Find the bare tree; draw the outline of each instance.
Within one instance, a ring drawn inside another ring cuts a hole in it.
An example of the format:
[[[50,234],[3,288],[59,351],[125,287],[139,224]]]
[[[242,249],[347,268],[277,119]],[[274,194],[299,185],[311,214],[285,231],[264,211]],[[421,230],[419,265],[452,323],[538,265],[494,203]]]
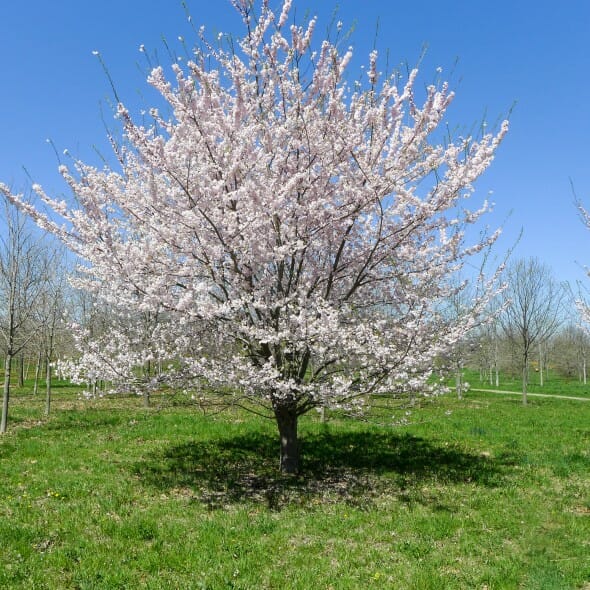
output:
[[[467,358],[474,347],[477,337],[477,332],[485,327],[485,322],[484,325],[478,325],[468,332],[459,340],[455,344],[441,359],[445,369],[454,375],[455,379],[455,389],[458,399],[462,399],[466,386],[463,379],[463,371],[466,365]],[[472,288],[465,288],[458,277],[456,283],[456,288],[444,302],[443,311],[443,315],[450,321],[457,321],[471,313],[474,302],[477,301],[477,297]]]
[[[487,322],[480,327],[476,336],[477,344],[473,349],[477,354],[477,359],[480,369],[480,380],[488,382],[490,386],[499,387],[501,354],[504,347],[501,340],[499,316],[500,312],[500,301],[495,300],[490,306],[489,317]]]
[[[554,339],[555,359],[557,368],[561,374],[569,378],[577,378],[580,383],[587,384],[587,363],[590,352],[590,337],[586,328],[579,326],[579,319],[577,323],[573,321],[567,324]]]
[[[45,252],[41,242],[42,238],[30,223],[27,217],[4,198],[4,218],[2,222],[5,226],[4,237],[0,237],[0,320],[0,335],[4,346],[5,360],[2,411],[0,423],[0,433],[5,433],[7,428],[11,373],[14,359],[21,354],[36,333],[38,325],[35,315],[35,306],[42,292],[47,273]]]
[[[58,341],[64,326],[64,318],[68,304],[67,297],[66,270],[61,263],[64,259],[63,250],[53,249],[47,250],[46,269],[52,272],[45,277],[43,290],[40,294],[36,308],[36,315],[39,326],[39,354],[38,361],[43,360],[45,371],[45,414],[49,416],[51,405],[52,383],[52,363],[56,360],[55,355]],[[36,373],[37,379],[39,375],[39,364]]]
[[[514,260],[506,272],[507,288],[504,293],[505,301],[505,308],[500,321],[505,334],[518,350],[520,355],[522,375],[523,405],[527,403],[527,392],[530,358],[535,346],[541,346],[557,331],[563,319],[563,305],[566,293],[562,285],[554,279],[550,268],[536,258]]]

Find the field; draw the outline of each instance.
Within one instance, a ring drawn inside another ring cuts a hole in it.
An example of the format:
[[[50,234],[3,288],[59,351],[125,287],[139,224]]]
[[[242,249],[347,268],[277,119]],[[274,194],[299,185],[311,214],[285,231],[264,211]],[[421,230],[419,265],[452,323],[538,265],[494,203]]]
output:
[[[590,378],[586,384],[576,379],[568,379],[551,370],[546,378],[545,376],[543,385],[540,385],[540,380],[538,372],[531,370],[527,389],[529,393],[539,393],[544,394],[588,397],[590,400]],[[506,373],[500,373],[499,385],[498,389],[507,391],[522,392],[522,383],[520,375],[513,375]],[[464,370],[464,379],[469,383],[472,388],[481,389],[496,389],[495,383],[490,384],[489,378],[481,379],[479,372],[471,370]],[[451,388],[454,382],[449,381]]]
[[[43,401],[24,390],[13,396],[9,432],[0,439],[0,588],[21,589],[353,589],[363,588],[438,589],[590,589],[590,402],[533,398],[525,409],[519,399],[472,391],[461,402],[449,394],[412,411],[407,425],[395,425],[390,411],[382,410],[362,423],[332,416],[325,425],[314,416],[304,418],[300,426],[305,473],[300,479],[277,474],[278,446],[274,424],[238,411],[206,416],[177,397],[145,411],[136,397],[80,401],[73,389],[57,389],[51,418],[42,418]]]

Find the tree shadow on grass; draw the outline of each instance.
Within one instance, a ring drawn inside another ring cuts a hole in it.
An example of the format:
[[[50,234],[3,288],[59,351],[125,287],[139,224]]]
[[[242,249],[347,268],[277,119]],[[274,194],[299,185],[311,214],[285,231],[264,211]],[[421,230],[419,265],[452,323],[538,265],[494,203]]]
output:
[[[442,510],[447,509],[436,499],[436,486],[460,483],[470,483],[490,487],[501,485],[508,464],[487,457],[467,453],[454,446],[435,444],[423,438],[405,434],[365,432],[324,432],[306,435],[302,445],[303,474],[297,477],[282,475],[278,470],[278,442],[276,437],[265,433],[250,433],[225,439],[211,439],[170,446],[152,455],[133,467],[134,473],[146,484],[172,495],[188,496],[192,500],[205,503],[211,510],[242,502],[256,502],[277,510],[289,504],[309,505],[340,502],[368,508],[381,496],[394,496],[400,501],[429,503]]]

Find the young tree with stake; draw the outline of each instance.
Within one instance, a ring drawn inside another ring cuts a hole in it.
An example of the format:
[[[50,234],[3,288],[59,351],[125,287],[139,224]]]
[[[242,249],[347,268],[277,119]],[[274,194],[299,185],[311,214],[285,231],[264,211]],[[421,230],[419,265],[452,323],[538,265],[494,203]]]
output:
[[[61,169],[79,203],[75,209],[35,188],[43,201],[66,220],[63,226],[12,195],[43,226],[57,235],[86,262],[79,284],[119,310],[157,313],[167,318],[159,327],[161,354],[170,359],[168,374],[175,383],[221,389],[242,405],[260,404],[276,421],[280,436],[280,467],[289,474],[300,470],[297,425],[299,416],[318,406],[359,408],[375,393],[424,392],[434,359],[466,334],[486,308],[493,284],[454,323],[441,315],[441,301],[460,289],[452,279],[466,259],[493,244],[498,232],[466,244],[465,230],[489,210],[487,202],[470,211],[465,207],[474,182],[489,165],[508,125],[504,122],[498,134],[437,144],[434,138],[453,96],[446,85],[428,87],[420,103],[416,97],[416,69],[406,77],[379,75],[376,51],[370,54],[366,80],[350,85],[344,76],[352,54],[329,41],[314,42],[315,18],[303,27],[287,24],[292,1],[285,0],[277,17],[264,0],[257,14],[249,0],[232,0],[243,19],[246,33],[239,43],[213,46],[201,31],[202,47],[186,65],[172,64],[175,80],[172,84],[159,66],[152,71],[148,81],[161,93],[173,113],[169,119],[152,109],[153,127],[137,125],[124,105],[117,105],[127,141],[116,148],[120,168],[105,171],[77,161],[74,170]],[[145,362],[140,351],[120,339],[119,361],[128,352],[131,363]]]

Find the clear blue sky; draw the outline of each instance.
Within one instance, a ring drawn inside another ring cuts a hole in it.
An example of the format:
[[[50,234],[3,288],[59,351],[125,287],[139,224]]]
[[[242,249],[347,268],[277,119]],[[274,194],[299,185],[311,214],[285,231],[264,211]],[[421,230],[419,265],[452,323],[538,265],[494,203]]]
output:
[[[509,248],[522,227],[525,232],[514,256],[537,256],[548,264],[560,280],[582,279],[590,284],[581,266],[590,264],[590,234],[579,221],[573,204],[570,177],[578,195],[590,205],[590,3],[586,0],[563,0],[559,3],[540,0],[463,0],[403,2],[396,0],[339,0],[338,20],[356,27],[350,42],[355,48],[354,74],[372,47],[379,19],[377,46],[382,55],[389,48],[390,64],[417,63],[424,46],[429,47],[420,67],[422,83],[430,83],[439,65],[458,95],[449,112],[449,123],[468,129],[485,118],[491,125],[517,102],[511,117],[511,130],[491,168],[477,185],[482,198],[492,189],[496,210],[489,224],[505,224],[505,234],[499,245],[500,251]],[[151,104],[151,95],[144,81],[145,60],[137,48],[143,43],[149,52],[158,51],[162,65],[169,64],[162,38],[180,52],[179,34],[191,44],[192,35],[180,0],[60,0],[56,2],[4,0],[0,3],[0,180],[22,190],[28,183],[23,167],[50,191],[62,191],[56,158],[46,139],[51,138],[60,153],[66,148],[73,154],[98,164],[93,145],[108,153],[100,110],[110,126],[114,123],[107,103],[113,99],[109,84],[92,50],[100,51],[122,99],[133,113]],[[241,34],[240,23],[228,0],[186,0],[196,26],[203,23],[212,35],[220,31]],[[319,16],[318,34],[332,21],[333,0],[293,0],[300,18],[308,11]],[[278,10],[279,0],[270,0]]]

